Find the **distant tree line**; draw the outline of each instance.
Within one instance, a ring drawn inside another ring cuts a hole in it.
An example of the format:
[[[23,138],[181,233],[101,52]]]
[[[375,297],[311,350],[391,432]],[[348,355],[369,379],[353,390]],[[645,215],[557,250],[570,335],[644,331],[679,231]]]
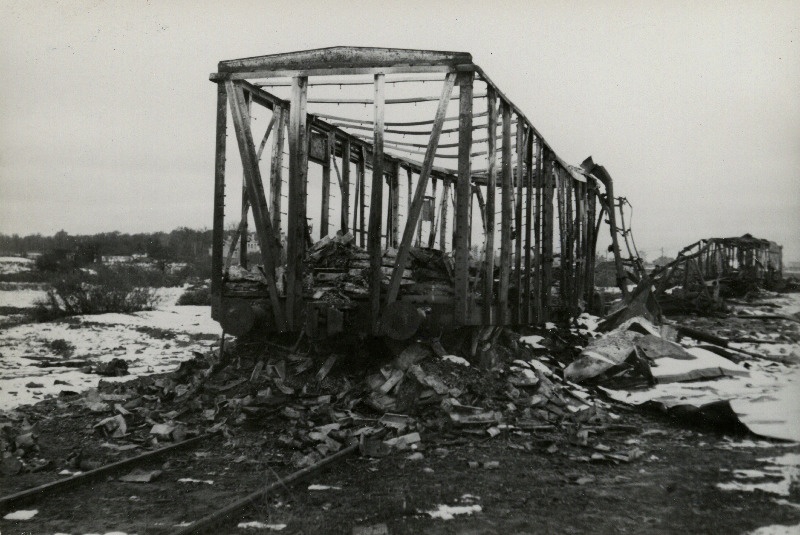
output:
[[[30,253],[52,253],[68,255],[78,264],[86,264],[100,261],[102,256],[127,256],[137,254],[145,254],[152,259],[166,261],[189,262],[208,257],[212,238],[212,230],[197,230],[181,227],[169,232],[141,233],[131,234],[116,232],[111,232],[88,235],[71,235],[62,230],[51,236],[36,234],[24,236],[0,234],[0,250],[3,254],[26,255]]]

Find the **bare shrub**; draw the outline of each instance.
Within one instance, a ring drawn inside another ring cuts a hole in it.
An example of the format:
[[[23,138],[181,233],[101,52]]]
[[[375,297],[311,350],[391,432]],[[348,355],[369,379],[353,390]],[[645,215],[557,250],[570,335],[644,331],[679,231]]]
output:
[[[204,284],[200,285],[196,285],[186,289],[184,293],[180,297],[177,302],[177,305],[182,306],[192,305],[201,306],[211,306],[211,295],[209,286]]]
[[[64,357],[68,357],[71,356],[75,348],[73,344],[63,339],[53,339],[49,344],[50,349],[55,353]]]
[[[77,315],[110,313],[108,312],[127,313],[145,310],[152,310],[158,302],[153,288],[136,285],[130,271],[101,266],[93,273],[75,271],[65,275],[52,282],[52,288],[44,299],[36,304],[36,317],[41,320],[47,320],[59,317]]]

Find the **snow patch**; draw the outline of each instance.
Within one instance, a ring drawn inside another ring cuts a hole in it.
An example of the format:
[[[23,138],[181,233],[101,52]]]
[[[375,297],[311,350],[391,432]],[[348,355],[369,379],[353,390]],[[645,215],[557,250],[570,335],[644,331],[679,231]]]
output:
[[[544,338],[543,336],[535,335],[525,336],[520,338],[520,342],[526,344],[534,349],[545,349],[547,348],[540,343]]]
[[[452,506],[446,505],[440,505],[434,510],[426,512],[432,518],[439,518],[445,520],[451,520],[457,515],[465,515],[463,514],[471,515],[482,511],[482,507],[478,505]]]
[[[34,403],[65,390],[78,392],[97,387],[101,376],[81,372],[77,367],[57,366],[65,357],[54,352],[49,345],[56,340],[63,340],[74,348],[69,360],[84,361],[93,366],[117,358],[127,361],[130,376],[103,379],[110,381],[125,381],[140,375],[171,371],[183,361],[191,359],[193,351],[206,352],[215,341],[209,340],[193,340],[191,335],[215,335],[220,333],[220,326],[210,318],[210,306],[172,306],[164,309],[132,314],[107,314],[76,317],[68,322],[54,322],[18,325],[4,330],[0,342],[0,410],[10,410],[20,405]],[[40,383],[42,387],[29,388],[25,386],[31,382]],[[159,336],[162,331],[171,331],[170,337]],[[151,336],[147,329],[154,329]]]
[[[797,535],[800,531],[800,523],[792,526],[782,525],[776,525],[764,526],[753,531],[748,535]]]
[[[758,460],[767,464],[762,470],[734,470],[734,478],[739,479],[769,479],[769,481],[761,481],[750,483],[735,481],[724,483],[718,483],[717,487],[723,490],[750,492],[758,490],[783,496],[789,496],[791,488],[800,478],[800,454],[789,453],[779,457],[765,458]]]
[[[6,520],[29,520],[35,516],[38,512],[38,510],[19,510],[6,514],[3,518]]]
[[[286,528],[288,526],[285,524],[268,524],[256,521],[252,521],[248,522],[241,522],[236,526],[241,529],[266,529],[276,531],[280,531]]]
[[[442,359],[456,364],[468,367],[471,365],[465,358],[454,355],[443,355]]]

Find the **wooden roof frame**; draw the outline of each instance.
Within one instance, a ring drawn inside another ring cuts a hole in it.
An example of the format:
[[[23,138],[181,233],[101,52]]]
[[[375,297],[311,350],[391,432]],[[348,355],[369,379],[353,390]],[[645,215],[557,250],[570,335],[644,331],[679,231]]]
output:
[[[210,81],[220,83],[229,80],[243,80],[251,94],[271,109],[276,102],[289,106],[287,102],[248,82],[253,79],[305,76],[356,75],[372,74],[472,72],[495,91],[499,100],[508,104],[512,112],[527,126],[550,153],[553,161],[577,180],[581,180],[560,157],[517,105],[512,102],[494,83],[480,66],[472,62],[472,54],[466,52],[368,47],[336,46],[330,47],[219,61],[218,72],[209,74]],[[358,144],[370,145],[338,127],[309,113],[309,120],[326,131],[335,131],[339,135],[349,138]],[[386,159],[402,162],[406,168],[420,168],[421,162],[402,156],[391,156],[387,154]],[[432,172],[445,180],[454,177],[454,170],[434,167]]]

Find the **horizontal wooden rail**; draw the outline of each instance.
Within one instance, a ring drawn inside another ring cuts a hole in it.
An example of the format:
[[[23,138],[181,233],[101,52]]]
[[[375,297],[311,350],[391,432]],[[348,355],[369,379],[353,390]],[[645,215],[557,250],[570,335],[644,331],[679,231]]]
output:
[[[336,98],[317,98],[315,99],[308,99],[308,104],[335,104],[339,105],[346,104],[374,105],[374,99],[358,99]],[[388,105],[399,104],[404,104],[426,102],[438,102],[439,97],[435,96],[428,96],[424,97],[412,97],[392,99],[386,99],[384,104]],[[474,98],[486,98],[486,93],[475,95]],[[458,100],[458,95],[453,95],[449,100]]]
[[[314,116],[342,122],[358,123],[356,124],[370,125],[370,130],[375,123],[371,120],[345,117],[321,113],[315,113]],[[385,122],[384,126],[411,126],[432,125],[434,120],[425,120],[423,121],[395,122]],[[453,116],[451,117],[446,117],[444,122],[458,120],[459,116]],[[482,113],[474,114],[473,118],[483,117],[487,115],[487,111]]]

